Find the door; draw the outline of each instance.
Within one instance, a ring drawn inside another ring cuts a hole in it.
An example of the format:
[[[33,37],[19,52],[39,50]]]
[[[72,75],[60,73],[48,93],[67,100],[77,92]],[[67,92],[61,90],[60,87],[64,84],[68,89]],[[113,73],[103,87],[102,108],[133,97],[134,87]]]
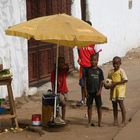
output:
[[[42,42],[33,40],[29,40],[28,43],[28,51],[29,77],[29,82],[30,86],[35,85],[39,85],[47,81],[49,81],[50,77],[50,73],[54,65],[56,56],[56,45]],[[40,0],[26,0],[27,4],[27,18],[28,20],[34,18],[42,16],[50,15],[60,13],[65,13],[70,15],[71,9],[71,0]],[[69,65],[71,70],[74,68],[73,51],[71,48],[62,47],[62,45],[59,50],[59,55],[65,57],[66,61]]]

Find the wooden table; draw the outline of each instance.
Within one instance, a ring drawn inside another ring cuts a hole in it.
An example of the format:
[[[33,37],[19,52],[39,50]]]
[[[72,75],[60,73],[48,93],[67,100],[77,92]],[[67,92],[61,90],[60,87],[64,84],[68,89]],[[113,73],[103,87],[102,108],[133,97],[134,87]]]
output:
[[[0,114],[0,120],[5,119],[11,119],[12,123],[13,126],[15,123],[16,128],[20,128],[19,127],[16,114],[15,104],[13,96],[13,93],[11,85],[12,79],[11,77],[7,77],[5,78],[0,79],[0,87],[2,85],[6,85],[7,87],[8,95],[10,106],[10,112],[7,114]]]

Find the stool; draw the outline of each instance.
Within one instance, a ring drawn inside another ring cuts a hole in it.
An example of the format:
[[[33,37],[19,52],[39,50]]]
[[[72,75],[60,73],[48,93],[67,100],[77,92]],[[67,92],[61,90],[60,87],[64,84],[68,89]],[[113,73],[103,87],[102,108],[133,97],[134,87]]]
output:
[[[20,128],[19,127],[17,119],[15,105],[13,95],[12,89],[11,85],[12,79],[11,77],[7,77],[5,78],[1,78],[0,81],[0,87],[2,85],[6,85],[7,87],[8,95],[10,106],[10,112],[8,114],[4,114],[0,115],[0,120],[5,119],[11,119],[12,123],[12,126],[15,122],[16,128]]]

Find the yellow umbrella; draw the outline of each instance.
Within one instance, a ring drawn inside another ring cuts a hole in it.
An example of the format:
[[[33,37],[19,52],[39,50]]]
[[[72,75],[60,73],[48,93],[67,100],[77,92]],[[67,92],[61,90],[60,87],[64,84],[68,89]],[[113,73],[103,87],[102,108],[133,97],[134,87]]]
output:
[[[5,31],[7,35],[18,36],[23,37],[29,39],[34,38],[32,39],[58,44],[66,46],[85,46],[91,44],[96,44],[105,43],[107,42],[107,38],[104,35],[100,33],[91,26],[85,22],[77,18],[64,14],[59,14],[55,15],[47,16],[37,18],[27,21],[21,23],[8,28],[6,31]]]
[[[55,94],[57,94],[57,79],[58,59],[58,50],[59,45],[69,46],[72,47],[76,46],[81,47],[91,44],[98,44],[105,43],[107,42],[107,38],[102,34],[100,33],[91,26],[85,22],[77,18],[64,14],[55,14],[57,15],[46,16],[37,18],[27,21],[21,23],[8,28],[9,29],[5,30],[6,34],[9,35],[23,37],[27,39],[29,39],[33,38],[33,39],[57,44],[57,48],[56,67],[55,90]],[[54,114],[54,119],[56,116],[56,99],[55,97]]]

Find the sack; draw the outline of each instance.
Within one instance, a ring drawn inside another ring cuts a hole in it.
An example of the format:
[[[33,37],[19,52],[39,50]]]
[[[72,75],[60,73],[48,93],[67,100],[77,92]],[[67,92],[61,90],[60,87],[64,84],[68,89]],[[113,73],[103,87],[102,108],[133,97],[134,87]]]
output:
[[[2,69],[4,70],[0,70],[0,79],[8,77],[11,77],[12,76],[12,72],[11,74],[10,69]]]

